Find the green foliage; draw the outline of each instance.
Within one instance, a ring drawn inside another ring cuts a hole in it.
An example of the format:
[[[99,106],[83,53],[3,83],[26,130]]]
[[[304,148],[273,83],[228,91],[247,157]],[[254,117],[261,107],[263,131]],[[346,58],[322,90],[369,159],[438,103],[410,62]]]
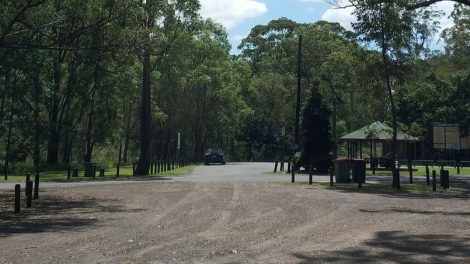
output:
[[[389,119],[392,114],[391,99],[397,98],[397,115],[403,129],[416,136],[427,136],[430,123],[435,121],[459,123],[464,131],[469,124],[468,27],[468,7],[459,6],[452,15],[456,25],[445,31],[446,53],[430,56],[428,40],[437,30],[436,19],[441,13],[426,9],[403,10],[406,1],[352,1],[358,6],[356,32],[347,31],[338,24],[323,21],[307,24],[300,24],[286,18],[275,19],[267,24],[255,26],[240,46],[241,56],[231,56],[227,32],[222,26],[210,20],[204,20],[198,15],[199,2],[195,0],[162,1],[104,0],[37,0],[17,1],[5,0],[0,7],[0,151],[2,165],[10,161],[10,169],[23,171],[34,169],[34,152],[39,155],[39,168],[44,169],[46,163],[56,166],[89,159],[112,167],[120,160],[127,164],[134,162],[145,142],[142,137],[145,128],[151,137],[151,160],[173,158],[200,161],[206,148],[217,146],[222,148],[230,160],[268,161],[280,158],[283,148],[285,156],[293,156],[297,45],[299,35],[303,35],[302,88],[302,106],[311,107],[310,87],[315,87],[315,96],[322,97],[322,129],[329,130],[329,120],[334,121],[335,138],[369,123]],[[389,98],[384,86],[384,69],[389,70],[394,97]],[[176,150],[176,136],[179,131],[182,135],[181,150]],[[314,121],[305,123],[308,133],[312,132]],[[386,47],[385,60],[377,48]],[[20,153],[27,161],[15,162]],[[142,130],[143,115],[148,125]],[[364,41],[376,43],[364,48]],[[146,113],[140,110],[146,103]],[[149,56],[149,64],[142,63]],[[385,32],[381,32],[379,26],[384,26]]]
[[[330,118],[331,113],[327,107],[322,96],[316,87],[312,87],[309,97],[303,109],[302,118],[302,136],[301,145],[302,153],[300,159],[300,164],[313,165],[318,171],[327,171],[331,164],[331,152],[334,146],[331,133]]]

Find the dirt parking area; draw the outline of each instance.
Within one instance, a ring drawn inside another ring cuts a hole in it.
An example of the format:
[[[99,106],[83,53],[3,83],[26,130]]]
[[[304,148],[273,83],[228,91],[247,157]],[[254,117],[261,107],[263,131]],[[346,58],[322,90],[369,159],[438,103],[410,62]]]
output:
[[[453,197],[405,196],[385,194],[372,194],[315,189],[306,189],[282,186],[266,182],[150,182],[81,186],[43,189],[40,200],[35,202],[33,207],[17,215],[11,214],[11,206],[6,207],[6,202],[11,195],[10,191],[0,190],[0,263],[470,263],[470,199],[466,197]]]

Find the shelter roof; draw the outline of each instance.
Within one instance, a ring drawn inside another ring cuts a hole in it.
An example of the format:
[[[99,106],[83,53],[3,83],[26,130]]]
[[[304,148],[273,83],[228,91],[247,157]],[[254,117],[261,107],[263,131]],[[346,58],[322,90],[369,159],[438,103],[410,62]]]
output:
[[[342,137],[341,136],[341,140],[346,141],[391,141],[393,136],[393,129],[390,127],[380,122],[375,122],[371,124],[361,128]],[[418,139],[405,133],[398,131],[397,134],[397,141],[418,141]]]

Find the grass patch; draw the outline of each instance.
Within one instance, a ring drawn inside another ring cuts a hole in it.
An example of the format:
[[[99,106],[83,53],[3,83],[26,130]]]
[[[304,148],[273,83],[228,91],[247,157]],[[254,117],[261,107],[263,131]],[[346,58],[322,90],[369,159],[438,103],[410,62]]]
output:
[[[436,195],[434,194],[454,196],[465,194],[468,190],[462,184],[454,183],[447,191],[437,186],[436,192],[432,192],[432,185],[429,186],[421,184],[411,184],[401,183],[401,190],[396,190],[388,183],[363,184],[362,189],[358,188],[357,184],[339,184],[335,183],[333,187],[330,187],[330,184],[326,182],[314,183],[310,186],[307,182],[287,183],[273,183],[274,186],[279,187],[284,187],[308,189],[318,189],[340,191],[344,192],[361,193],[391,194],[430,195]]]
[[[120,176],[118,179],[116,176],[116,168],[107,168],[105,171],[105,177],[99,177],[99,171],[97,171],[96,178],[94,179],[90,177],[84,177],[83,169],[79,171],[79,177],[72,177],[71,179],[67,179],[67,170],[44,171],[40,173],[40,177],[42,182],[49,182],[86,181],[101,181],[133,179],[147,179],[169,177],[173,177],[182,176],[191,172],[197,165],[188,165],[188,166],[177,168],[174,170],[163,172],[156,175],[142,176],[133,176],[132,170],[132,166],[124,166],[120,168]],[[8,182],[25,182],[25,175],[8,175]],[[2,176],[0,181],[5,182],[3,176]],[[32,174],[31,179],[33,180],[34,176]]]

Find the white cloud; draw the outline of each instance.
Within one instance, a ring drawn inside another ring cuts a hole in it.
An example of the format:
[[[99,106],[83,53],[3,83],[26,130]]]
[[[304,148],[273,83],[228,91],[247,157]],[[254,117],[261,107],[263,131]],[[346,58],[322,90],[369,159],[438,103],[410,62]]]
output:
[[[341,26],[345,28],[345,29],[352,30],[352,25],[350,24],[357,21],[356,17],[352,14],[354,10],[354,8],[353,7],[341,8],[331,7],[322,15],[321,19],[326,21],[333,22],[338,22]],[[345,0],[340,1],[340,6],[347,6],[349,3],[349,1]]]
[[[441,1],[443,2],[439,2],[434,5],[435,10],[441,10],[445,12],[445,15],[441,17],[439,21],[440,23],[440,33],[445,29],[453,26],[454,24],[453,20],[450,16],[454,8],[454,3],[456,2],[450,1]]]
[[[297,0],[300,2],[315,3],[322,3],[326,1],[324,0]]]
[[[248,18],[256,17],[261,15],[267,12],[267,7],[265,3],[257,0],[200,0],[201,8],[200,13],[203,18],[210,18],[217,22],[221,23],[224,26],[229,29],[242,22]]]

